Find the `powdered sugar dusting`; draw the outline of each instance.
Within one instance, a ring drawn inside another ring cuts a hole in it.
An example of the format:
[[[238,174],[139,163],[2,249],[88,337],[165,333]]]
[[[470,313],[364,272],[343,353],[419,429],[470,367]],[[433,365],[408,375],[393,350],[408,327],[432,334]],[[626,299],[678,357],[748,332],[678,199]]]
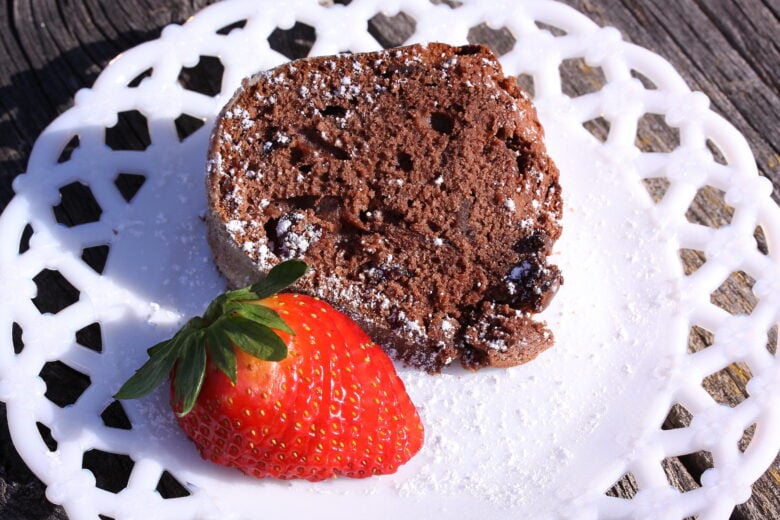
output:
[[[670,303],[657,293],[665,284],[654,267],[638,272],[633,262],[628,270],[619,255],[605,262],[598,250],[620,251],[628,243],[642,250],[649,265],[658,265],[657,244],[639,235],[601,236],[603,212],[616,210],[625,221],[638,218],[623,207],[635,194],[615,184],[618,174],[601,164],[594,177],[588,177],[589,186],[578,188],[580,194],[598,191],[621,194],[617,201],[578,201],[576,192],[569,200],[579,208],[589,208],[591,214],[579,214],[561,248],[568,255],[559,259],[567,274],[567,284],[545,315],[556,333],[557,346],[528,365],[472,375],[452,366],[438,377],[403,368],[399,371],[422,415],[428,440],[420,455],[394,475],[368,484],[338,481],[324,487],[295,482],[290,488],[310,495],[369,494],[418,503],[447,503],[489,518],[513,517],[517,511],[536,518],[555,500],[558,483],[586,467],[594,471],[590,449],[614,449],[614,439],[601,437],[601,426],[617,419],[610,412],[622,407],[620,400],[631,393],[626,374],[637,377],[643,352],[630,330],[647,338],[657,338],[659,331],[651,325],[666,314]],[[407,339],[410,344],[429,346],[432,337],[447,338],[469,325],[448,317],[411,319],[397,304],[372,286],[399,265],[391,258],[385,258],[348,277],[315,271],[309,275],[325,281],[315,284],[317,295],[329,301],[348,302],[362,311],[363,323],[371,329],[373,309],[389,317],[394,333]],[[260,208],[274,213],[273,225],[265,228],[269,240],[264,243],[252,236],[246,239],[257,265],[271,265],[285,258],[306,258],[323,238],[322,231],[309,226],[309,211],[316,211],[316,201],[300,212],[277,202],[258,202]],[[361,157],[338,132],[354,122],[351,112],[321,107],[311,112],[313,118],[333,117],[338,127],[315,128],[307,138],[323,143],[316,160],[335,161],[333,155],[344,151],[344,157]],[[537,190],[543,172],[531,170],[518,188],[495,199],[518,229],[532,231],[537,225],[533,218],[516,217],[524,190]],[[329,104],[370,93],[356,91],[358,70],[351,70],[330,83],[321,75]],[[493,334],[486,322],[473,329],[486,350],[501,354],[525,340]],[[565,146],[558,145],[557,153],[564,158],[568,149],[577,149],[576,162],[560,165],[572,185],[582,181],[578,164],[593,151],[567,137]],[[522,288],[532,266],[519,262],[501,281],[509,295]],[[266,137],[267,153],[295,146],[296,134],[284,130]],[[628,297],[625,286],[643,286],[642,300],[654,302],[656,307],[621,306]],[[389,175],[382,190],[406,190],[412,183]],[[547,202],[534,201],[532,207],[547,219],[557,217]],[[293,168],[282,173],[300,183],[310,182],[306,171]],[[611,377],[612,362],[600,367],[608,353],[618,359],[621,379]],[[433,174],[430,183],[444,190],[451,181],[448,175]],[[448,248],[444,233],[427,241],[427,247]],[[596,301],[581,294],[610,294],[616,300]],[[231,224],[230,232],[238,236],[250,228]],[[584,134],[582,128],[565,129],[559,135]],[[294,95],[308,99],[314,92],[296,90]],[[374,211],[360,215],[369,221],[376,216]],[[379,85],[370,94],[381,96],[383,87]],[[626,424],[621,428],[640,429],[640,424]],[[650,406],[644,400],[631,406]],[[554,122],[549,131],[556,138]],[[577,242],[586,235],[588,244]],[[273,81],[284,82],[275,74]],[[588,482],[587,474],[578,481]],[[638,228],[653,228],[645,223]]]
[[[312,243],[317,241],[322,236],[322,230],[312,224],[307,223],[300,225],[305,219],[305,216],[300,213],[293,213],[282,216],[279,221],[276,228],[276,233],[278,249],[278,254],[281,260],[288,260],[294,258],[303,258]]]
[[[757,373],[762,364],[753,363],[749,400],[716,421],[697,415],[692,424],[687,451],[713,450],[715,468],[692,494],[671,490],[660,472],[658,459],[682,448],[661,443],[670,437],[657,429],[670,403],[708,374],[705,358],[685,355],[688,322],[673,318],[701,308],[680,292],[673,220],[688,224],[674,203],[652,207],[635,172],[633,115],[649,101],[689,138],[703,125],[716,134],[736,164],[753,164],[748,145],[722,120],[712,121],[702,94],[689,94],[671,66],[649,53],[631,52],[613,28],[598,28],[576,12],[555,7],[555,21],[569,29],[565,38],[534,30],[534,16],[548,9],[522,9],[514,11],[509,30],[522,29],[520,45],[504,59],[512,74],[532,69],[551,151],[563,171],[569,222],[559,253],[568,281],[549,315],[559,345],[526,368],[469,374],[454,370],[438,378],[400,370],[426,424],[426,448],[396,475],[357,481],[263,483],[205,463],[181,433],[169,411],[166,387],[146,399],[123,402],[134,427],[122,433],[103,427],[93,404],[108,403],[116,384],[145,360],[145,347],[171,335],[174,326],[156,318],[155,306],[183,317],[198,313],[224,287],[212,264],[204,239],[202,161],[207,145],[204,131],[178,143],[171,124],[172,108],[211,118],[240,77],[281,60],[264,41],[271,27],[287,28],[296,18],[317,27],[317,48],[340,49],[370,41],[365,20],[388,5],[369,0],[332,9],[353,21],[337,32],[316,2],[291,4],[291,9],[246,8],[248,3],[222,2],[187,26],[133,51],[133,59],[112,62],[113,78],[132,77],[145,67],[155,67],[152,83],[173,88],[139,88],[130,96],[113,81],[97,81],[91,95],[77,98],[76,107],[35,145],[39,165],[47,162],[46,144],[55,133],[95,125],[90,98],[99,100],[104,115],[135,106],[167,133],[151,132],[155,144],[140,153],[113,152],[103,145],[101,132],[82,132],[83,147],[93,150],[56,166],[59,172],[95,187],[111,183],[117,162],[147,176],[147,182],[132,204],[94,192],[104,210],[99,224],[68,232],[43,215],[6,212],[3,223],[23,227],[28,216],[37,224],[31,250],[0,269],[0,284],[7,288],[19,270],[31,275],[52,260],[81,292],[80,301],[56,317],[20,314],[27,354],[9,357],[2,367],[4,396],[27,376],[30,384],[9,403],[9,425],[20,453],[33,461],[53,501],[65,500],[65,507],[117,517],[202,518],[256,518],[258,502],[282,516],[297,518],[339,514],[345,518],[574,518],[628,517],[717,516],[735,501],[746,499],[758,465],[770,463],[776,435],[766,405],[772,401],[771,379]],[[59,409],[46,400],[36,364],[53,359],[78,327],[99,320],[106,350],[89,360],[69,345],[62,358],[93,377],[89,390],[75,405]],[[128,453],[135,461],[168,470],[191,491],[191,496],[160,502],[140,465],[123,493],[106,495],[82,469],[81,451],[94,447]],[[558,93],[558,61],[582,55],[595,66],[608,57],[609,77],[603,95],[572,100]],[[190,95],[177,85],[176,72],[201,55],[219,55],[228,68],[216,103]],[[403,2],[401,7],[417,19],[415,39],[430,40],[455,34],[442,21],[446,7]],[[762,410],[749,456],[740,457],[725,425],[746,408]],[[586,106],[612,120],[609,142],[592,147],[576,118]],[[473,2],[452,13],[464,29],[486,21],[497,28],[503,18],[491,2]],[[616,500],[603,494],[626,469],[644,468],[641,493],[633,500]],[[684,96],[622,91],[630,69],[640,67],[657,85],[673,84]],[[48,168],[30,167],[16,193],[36,200],[52,186]],[[767,195],[737,206],[737,217],[749,205],[747,223],[758,207],[769,237],[777,235],[777,208]],[[727,327],[717,329],[718,347],[727,358],[766,353],[764,341],[730,343]],[[108,242],[110,258],[102,275],[86,277],[80,248]],[[52,455],[36,436],[25,436],[37,419],[51,427],[59,449]],[[678,195],[710,176],[697,166],[674,180]],[[732,174],[734,184],[750,185],[751,168],[717,167]],[[749,245],[721,252],[731,261],[733,250],[756,254],[752,226],[744,226]],[[216,26],[247,18],[246,28],[215,36]],[[754,288],[763,308],[773,298],[759,294],[775,276],[759,280]],[[750,323],[773,312],[756,312],[733,321]],[[7,232],[8,251],[16,251],[19,236]],[[216,177],[224,175],[218,155],[210,160]],[[259,107],[274,108],[275,96],[258,99]],[[38,398],[46,414],[11,413],[36,408]],[[239,116],[235,126],[248,133],[255,131]],[[252,236],[257,251],[273,249]],[[59,333],[61,341],[32,341]],[[690,138],[679,149],[691,149],[699,139]],[[696,291],[704,307],[710,304],[705,292]],[[677,149],[666,162],[671,176]],[[722,411],[724,407],[710,402],[705,411]],[[168,51],[162,71],[159,52]],[[737,230],[724,225],[716,234]]]

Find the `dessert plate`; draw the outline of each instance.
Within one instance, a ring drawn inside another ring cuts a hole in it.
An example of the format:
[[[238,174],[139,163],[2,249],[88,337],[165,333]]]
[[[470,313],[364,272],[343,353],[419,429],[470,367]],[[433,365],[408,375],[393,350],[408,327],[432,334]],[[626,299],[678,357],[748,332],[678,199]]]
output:
[[[570,7],[547,1],[433,4],[423,0],[359,0],[329,7],[309,1],[278,2],[233,0],[210,6],[183,25],[166,27],[161,37],[120,55],[37,140],[26,173],[15,180],[16,194],[0,220],[0,397],[6,402],[10,431],[20,455],[47,486],[47,499],[62,505],[73,520],[107,517],[144,519],[322,517],[363,518],[370,507],[371,517],[530,518],[727,518],[734,505],[749,499],[751,485],[771,463],[780,445],[780,364],[766,340],[780,313],[780,269],[774,248],[780,243],[780,212],[770,198],[771,184],[759,176],[745,139],[709,109],[706,96],[691,92],[667,61],[624,41],[614,28],[601,28]],[[416,22],[408,42],[438,41],[463,45],[473,27],[506,28],[517,42],[501,59],[507,73],[533,80],[535,100],[565,192],[564,232],[555,255],[567,281],[545,316],[557,336],[557,345],[527,366],[471,374],[454,369],[435,377],[401,368],[400,373],[426,424],[426,443],[421,453],[394,475],[361,480],[340,479],[321,483],[261,481],[203,461],[172,420],[164,388],[143,400],[117,403],[110,397],[144,359],[146,348],[167,336],[225,287],[212,263],[205,239],[203,166],[210,125],[243,77],[285,61],[268,43],[298,22],[314,28],[316,39],[310,54],[371,51],[381,47],[367,29],[367,21],[380,12],[392,17],[401,11]],[[738,361],[750,369],[749,396],[735,408],[720,404],[702,388],[702,379]],[[689,222],[684,215],[698,191],[708,186],[723,191],[734,211],[729,224],[713,229]],[[685,492],[671,487],[664,470],[664,459],[701,451],[711,452],[714,466],[701,476],[701,486]],[[750,314],[732,315],[710,297],[735,271],[750,274],[757,303]],[[604,74],[602,87],[578,98],[563,95],[559,68],[563,61],[580,58]],[[647,114],[659,116],[679,132],[680,145],[668,151],[641,151],[636,145],[640,119]],[[694,417],[688,427],[665,431],[660,426],[675,403]],[[631,500],[607,496],[606,491],[628,474],[640,489]],[[715,336],[710,346],[696,353],[688,351],[690,332],[703,329]],[[695,272],[683,272],[680,251],[701,251],[705,260]],[[643,180],[665,178],[666,191],[660,201],[649,196]],[[94,214],[92,221],[68,221],[61,210],[72,203],[85,205],[77,214]],[[608,137],[603,142],[587,131],[594,120],[609,123]],[[769,252],[759,250],[754,234],[760,226]],[[738,445],[747,429],[754,435],[744,452]],[[68,299],[71,305],[51,309],[46,302]],[[115,139],[117,132],[137,139]]]

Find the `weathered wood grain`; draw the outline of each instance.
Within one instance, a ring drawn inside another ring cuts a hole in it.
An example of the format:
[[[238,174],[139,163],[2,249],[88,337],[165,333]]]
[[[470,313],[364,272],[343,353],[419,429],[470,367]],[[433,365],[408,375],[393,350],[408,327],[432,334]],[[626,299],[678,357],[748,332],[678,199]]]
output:
[[[129,0],[121,3],[110,0],[7,0],[0,4],[0,199],[0,211],[12,197],[11,179],[24,169],[32,144],[46,125],[69,106],[77,89],[90,85],[108,61],[119,52],[157,36],[166,24],[183,21],[211,0]],[[778,69],[780,56],[776,35],[780,29],[780,5],[772,0],[702,0],[625,2],[618,0],[563,0],[602,24],[618,27],[627,39],[667,57],[692,87],[709,95],[714,109],[734,124],[748,139],[762,174],[774,182],[776,200],[780,200],[780,132],[776,131],[780,113]],[[65,519],[63,509],[50,505],[43,497],[43,488],[18,457],[8,437],[4,406],[0,407],[0,515],[4,519]],[[752,499],[736,508],[733,519],[757,520],[780,517],[780,459],[755,485]],[[734,364],[704,381],[705,387],[721,403],[733,405],[744,399],[749,367]],[[681,490],[693,489],[711,460],[706,452],[668,460],[663,463],[671,482]],[[753,281],[744,273],[736,273],[713,298],[715,303],[734,313],[749,312],[755,304],[750,287]],[[703,190],[686,215],[691,220],[716,227],[730,222],[731,212],[716,190]],[[603,83],[603,75],[577,59],[562,66],[565,92],[572,95],[593,91]],[[670,150],[680,137],[659,118],[648,118],[641,126],[637,142],[640,149]],[[372,22],[372,33],[380,42],[399,45],[414,23],[405,17],[379,17]],[[500,52],[514,45],[510,34],[481,26],[470,33],[470,40],[489,43]],[[78,198],[69,207],[62,208],[63,218],[81,218],[90,211],[89,202]],[[675,407],[665,422],[666,429],[688,425],[690,417],[683,408]],[[628,476],[609,492],[627,499],[636,493],[636,482]],[[52,278],[47,291],[48,305],[67,296],[68,289]],[[703,330],[693,333],[690,347],[693,351],[705,348],[713,339]],[[681,254],[687,270],[693,270],[705,260],[699,252],[688,251]],[[170,477],[161,484],[161,491],[173,497],[182,490]],[[663,180],[647,183],[654,197],[661,198],[666,187]],[[593,132],[603,136],[607,129],[603,121],[594,121]],[[116,409],[107,418],[120,424],[123,417]],[[742,441],[746,445],[752,433],[748,431]],[[442,0],[453,6],[459,2]]]
[[[567,0],[599,23],[619,27],[628,40],[659,53],[670,61],[693,89],[700,90],[710,97],[713,109],[735,125],[746,137],[756,158],[760,172],[774,183],[776,201],[780,192],[780,134],[776,131],[780,108],[777,74],[770,72],[780,64],[780,52],[775,35],[779,27],[777,3],[744,0],[732,2],[725,0],[622,2],[612,0],[595,2]],[[777,460],[755,485],[752,499],[734,509],[733,519],[771,518],[780,517],[780,467]],[[705,379],[704,386],[719,402],[733,406],[745,398],[745,385],[750,376],[749,367],[735,364]],[[698,195],[687,215],[690,220],[715,227],[730,223],[732,210],[725,205],[721,194],[709,188]],[[714,302],[734,313],[748,313],[756,303],[751,291],[752,281],[743,273],[736,273],[714,297]],[[651,128],[644,140],[650,146],[662,147],[674,144],[679,137],[661,125]],[[680,458],[682,465],[696,478],[713,463],[708,452]],[[688,424],[685,417],[672,412],[666,427]],[[696,337],[692,343],[692,351],[706,347]],[[687,258],[687,265],[694,265],[698,260]]]

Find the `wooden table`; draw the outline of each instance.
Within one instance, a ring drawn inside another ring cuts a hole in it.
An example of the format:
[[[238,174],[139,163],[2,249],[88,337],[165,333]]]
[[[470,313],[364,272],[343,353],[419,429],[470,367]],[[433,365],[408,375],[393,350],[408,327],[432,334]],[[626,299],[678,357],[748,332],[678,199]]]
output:
[[[90,84],[113,56],[142,42],[158,37],[162,28],[169,23],[181,23],[211,0],[60,0],[5,0],[0,16],[0,185],[0,211],[12,197],[11,180],[24,169],[34,140],[51,120],[71,106],[75,91]],[[626,39],[666,57],[694,89],[709,95],[713,108],[736,126],[749,141],[762,174],[773,181],[775,200],[780,200],[780,106],[779,91],[780,49],[778,45],[780,6],[776,0],[647,0],[638,3],[615,0],[564,0],[600,24],[618,27]],[[0,403],[0,517],[7,519],[65,519],[65,512],[44,500],[44,487],[24,465],[10,441],[5,418],[5,407]],[[780,457],[754,486],[752,499],[736,508],[732,518],[756,520],[780,518]],[[706,381],[707,388],[724,403],[736,404],[744,395],[748,374],[738,366],[733,366]],[[709,463],[707,453],[673,459],[665,466],[672,480],[683,489],[691,489]],[[706,194],[692,206],[689,217],[706,224],[717,224],[730,216],[727,206],[715,192]],[[749,309],[752,304],[748,279],[736,277],[719,296],[732,310]],[[409,22],[399,18],[375,23],[374,31],[385,41],[398,44]],[[639,142],[662,147],[673,145],[674,137],[664,125],[650,125],[644,129]],[[593,77],[578,70],[564,70],[564,79],[573,94],[588,91]],[[624,479],[610,492],[627,498],[636,492],[633,480]],[[666,427],[685,425],[690,418],[679,408],[668,417]],[[478,33],[474,36],[499,47],[507,43],[506,35]],[[693,349],[702,349],[708,337],[705,333],[692,340]],[[696,254],[683,259],[689,267],[697,262]],[[298,41],[280,42],[294,50]],[[78,205],[67,210],[79,213]]]

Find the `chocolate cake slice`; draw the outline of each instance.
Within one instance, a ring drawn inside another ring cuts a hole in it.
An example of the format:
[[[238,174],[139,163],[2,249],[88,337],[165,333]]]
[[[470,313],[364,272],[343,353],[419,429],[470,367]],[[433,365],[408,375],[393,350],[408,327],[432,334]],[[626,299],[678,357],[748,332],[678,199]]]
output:
[[[247,79],[220,115],[210,144],[207,183],[209,240],[219,268],[233,287],[248,284],[281,260],[301,257],[312,269],[296,288],[327,300],[350,315],[396,358],[434,373],[455,360],[470,369],[488,366],[506,367],[526,362],[553,344],[551,332],[531,317],[546,307],[562,282],[559,270],[546,260],[559,234],[562,203],[557,169],[545,152],[542,129],[530,102],[512,77],[505,77],[495,56],[483,46],[456,47],[431,43],[372,53],[311,58],[292,62]]]

